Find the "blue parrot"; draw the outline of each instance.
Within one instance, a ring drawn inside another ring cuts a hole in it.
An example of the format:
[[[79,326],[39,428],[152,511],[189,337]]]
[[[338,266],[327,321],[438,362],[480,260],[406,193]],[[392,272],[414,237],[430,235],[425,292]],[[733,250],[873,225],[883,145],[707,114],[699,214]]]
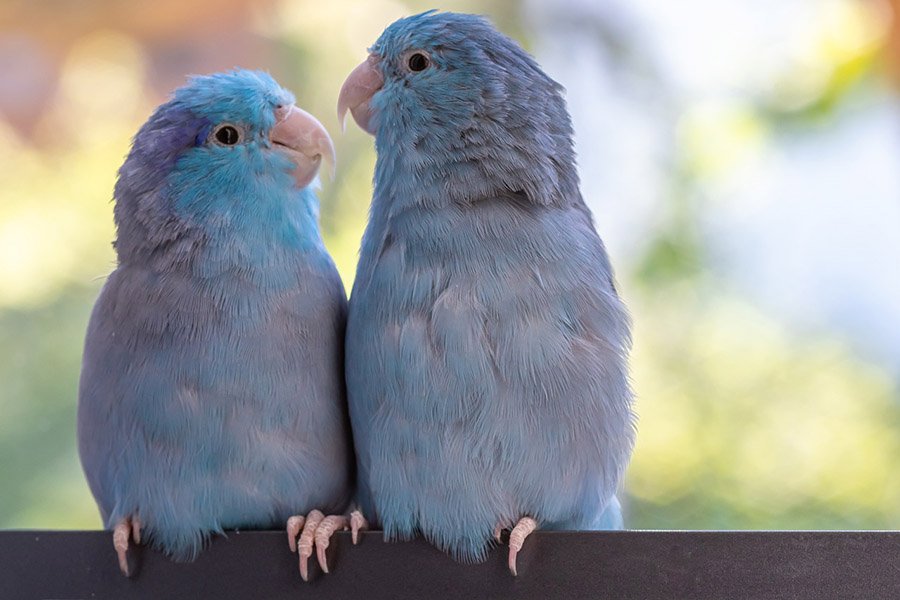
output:
[[[570,120],[560,88],[521,47],[479,16],[431,11],[396,21],[386,29],[342,87],[337,107],[341,121],[349,109],[360,126],[375,137],[374,195],[349,308],[345,366],[358,472],[358,500],[364,520],[382,525],[386,539],[407,539],[419,533],[461,562],[480,561],[503,529],[510,529],[509,568],[516,574],[516,555],[533,529],[586,529],[623,526],[615,493],[630,457],[636,430],[627,366],[631,322],[615,287],[612,266],[579,191]]]
[[[288,529],[304,529],[300,545],[308,554],[323,513],[344,510],[353,488],[353,456],[343,377],[343,340],[347,307],[344,288],[318,230],[318,201],[312,187],[323,159],[334,164],[334,150],[328,134],[317,120],[294,105],[293,96],[264,72],[236,71],[193,78],[157,109],[135,137],[114,189],[117,265],[106,282],[94,308],[87,331],[79,393],[78,435],[80,459],[106,527],[112,530],[121,570],[128,576],[128,543],[147,541],[177,561],[193,560],[211,535],[235,528],[270,528],[291,518]]]

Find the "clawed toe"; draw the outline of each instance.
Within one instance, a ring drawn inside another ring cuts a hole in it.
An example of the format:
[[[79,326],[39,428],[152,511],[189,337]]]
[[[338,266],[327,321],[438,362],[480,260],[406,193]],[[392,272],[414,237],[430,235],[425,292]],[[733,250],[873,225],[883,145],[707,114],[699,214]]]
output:
[[[359,511],[353,511],[350,516],[336,515],[325,516],[320,510],[313,510],[306,516],[300,515],[289,517],[286,526],[289,546],[292,552],[298,552],[299,568],[301,576],[304,581],[309,581],[309,560],[315,548],[318,563],[325,574],[329,573],[329,568],[327,560],[327,552],[332,535],[337,531],[352,529],[353,544],[357,544],[358,532],[368,528],[368,523]]]
[[[138,517],[134,517],[130,518],[126,517],[119,521],[114,528],[113,533],[113,543],[117,556],[120,570],[127,578],[132,575],[128,562],[128,552],[132,538],[137,545],[141,540],[141,524]]]
[[[289,547],[292,552],[297,553],[297,538],[301,531],[306,520],[306,516],[298,515],[289,518],[286,525],[287,534]]]
[[[516,561],[518,552],[521,550],[525,540],[530,534],[538,528],[537,521],[530,517],[522,517],[512,530],[510,534],[509,543],[508,567],[513,576],[517,576],[517,566]]]
[[[344,516],[333,515],[325,518],[319,525],[316,531],[315,538],[315,543],[318,562],[324,573],[329,573],[327,562],[326,550],[330,544],[330,539],[335,531],[347,529],[349,525],[349,519]]]
[[[312,555],[314,544],[316,530],[324,518],[323,512],[316,510],[312,510],[307,517],[298,541],[299,567],[301,578],[305,581],[309,581],[308,560]]]
[[[350,525],[352,542],[355,546],[358,542],[358,536],[360,531],[366,531],[370,526],[360,510],[353,510],[350,515]]]
[[[494,539],[498,544],[502,543],[502,534],[504,527],[498,524],[494,529],[492,534]]]

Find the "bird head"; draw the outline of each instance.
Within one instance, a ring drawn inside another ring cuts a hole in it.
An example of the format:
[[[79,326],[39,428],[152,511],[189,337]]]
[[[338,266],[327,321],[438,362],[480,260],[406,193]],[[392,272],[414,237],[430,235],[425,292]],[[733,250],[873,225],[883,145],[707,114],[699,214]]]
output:
[[[334,150],[330,137],[317,120],[294,104],[294,96],[264,72],[236,70],[225,73],[192,77],[186,85],[176,90],[169,101],[160,106],[136,134],[129,154],[118,175],[115,216],[119,232],[116,246],[121,256],[132,251],[150,250],[185,238],[190,230],[212,235],[215,229],[237,228],[252,223],[273,227],[288,205],[296,202],[298,193],[313,184],[322,162],[335,163]]]
[[[432,190],[464,200],[502,191],[523,192],[536,204],[549,204],[560,201],[577,187],[569,118],[560,88],[516,42],[499,32],[487,19],[474,15],[431,11],[399,20],[388,27],[370,49],[368,58],[350,73],[340,92],[337,115],[342,123],[348,110],[362,129],[375,136],[380,161],[385,153],[391,156],[390,170],[415,172],[428,193],[429,179],[436,181]]]

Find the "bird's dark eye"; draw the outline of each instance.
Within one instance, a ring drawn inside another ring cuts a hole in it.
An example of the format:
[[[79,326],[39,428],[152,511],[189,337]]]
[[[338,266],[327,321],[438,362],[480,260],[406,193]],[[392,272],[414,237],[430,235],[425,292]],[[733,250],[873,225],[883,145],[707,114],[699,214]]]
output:
[[[422,71],[428,67],[430,63],[429,57],[422,53],[417,52],[410,55],[408,62],[408,66],[411,71],[416,72]]]
[[[241,138],[240,131],[235,126],[226,124],[218,127],[213,133],[213,137],[219,144],[227,146],[232,146],[240,142]]]

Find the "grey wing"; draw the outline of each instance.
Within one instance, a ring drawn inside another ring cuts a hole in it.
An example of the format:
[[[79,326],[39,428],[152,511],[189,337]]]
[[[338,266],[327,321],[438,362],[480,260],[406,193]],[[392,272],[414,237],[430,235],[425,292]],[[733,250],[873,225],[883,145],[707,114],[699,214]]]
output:
[[[86,336],[79,387],[77,427],[78,446],[81,463],[91,490],[98,504],[104,524],[110,526],[109,519],[116,501],[115,483],[117,479],[118,463],[133,431],[129,431],[122,419],[117,406],[124,391],[122,387],[129,351],[117,340],[114,315],[116,296],[119,285],[117,273],[113,273],[103,289],[93,309]]]

